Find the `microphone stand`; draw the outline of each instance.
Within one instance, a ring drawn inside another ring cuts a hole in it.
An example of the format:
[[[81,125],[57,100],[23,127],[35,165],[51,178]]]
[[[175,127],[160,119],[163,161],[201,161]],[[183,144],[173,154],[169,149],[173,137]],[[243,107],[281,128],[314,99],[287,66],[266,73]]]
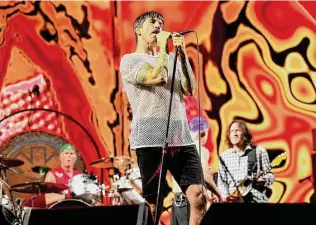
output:
[[[164,165],[165,159],[165,155],[167,152],[168,146],[168,142],[167,142],[169,130],[170,121],[171,113],[172,103],[174,88],[175,73],[176,69],[177,61],[177,57],[179,50],[178,46],[177,48],[176,46],[175,55],[172,76],[170,94],[170,98],[168,114],[166,130],[165,141],[162,147],[162,152],[159,177],[158,183],[158,187],[156,203],[155,218],[154,225],[158,225],[159,223],[160,213],[159,213],[162,209],[163,199],[163,195],[161,195],[161,194],[163,187],[162,179],[165,179],[166,173],[166,169]]]

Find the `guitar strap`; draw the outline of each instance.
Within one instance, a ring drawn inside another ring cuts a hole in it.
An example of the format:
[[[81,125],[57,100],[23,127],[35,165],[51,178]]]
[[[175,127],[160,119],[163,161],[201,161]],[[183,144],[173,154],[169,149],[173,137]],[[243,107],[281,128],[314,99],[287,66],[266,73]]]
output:
[[[260,154],[259,162],[258,161],[256,155],[256,147],[258,146],[252,145],[251,146],[251,151],[250,149],[247,155],[248,155],[248,176],[252,176],[254,173],[257,174],[258,164],[259,164],[260,170],[261,172],[262,170],[262,164],[261,166],[262,158],[262,154]],[[257,183],[256,182],[253,184],[253,188],[263,193],[265,193],[266,188],[263,184]]]
[[[249,150],[247,154],[248,158],[248,176],[253,176],[251,175],[254,175],[252,174],[257,172],[257,168],[258,164],[256,154],[256,145],[251,145],[251,149]]]
[[[251,148],[246,150],[248,151],[244,154],[248,156],[248,158],[247,173],[249,177],[252,177],[254,173],[257,173],[257,165],[258,163],[256,155],[256,145],[251,145]],[[247,203],[253,202],[253,196],[251,192],[249,192],[245,197],[244,195],[243,200],[246,204]]]

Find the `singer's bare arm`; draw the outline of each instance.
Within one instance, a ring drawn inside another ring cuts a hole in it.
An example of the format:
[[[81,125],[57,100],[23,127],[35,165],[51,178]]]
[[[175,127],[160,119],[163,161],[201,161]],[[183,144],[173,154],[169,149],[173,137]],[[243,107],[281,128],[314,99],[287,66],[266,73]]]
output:
[[[174,33],[172,38],[174,46],[175,46],[179,47],[179,52],[181,64],[182,73],[181,76],[181,83],[184,95],[193,96],[195,87],[194,89],[195,84],[194,75],[191,67],[186,53],[184,37],[178,33]]]
[[[167,53],[167,41],[170,35],[170,32],[168,32],[162,31],[156,35],[157,41],[157,45],[160,46],[158,61],[155,67],[153,67],[150,65],[146,64],[140,69],[136,75],[136,80],[138,84],[147,85],[157,85],[157,86],[166,84],[168,77],[168,70],[169,56]]]
[[[159,56],[157,65],[154,67],[150,66],[152,65],[145,64],[138,72],[136,76],[136,80],[138,84],[147,85],[151,86],[154,85],[158,85],[157,86],[166,84],[167,80],[168,68],[168,54],[165,52],[161,52],[160,50],[160,54]]]

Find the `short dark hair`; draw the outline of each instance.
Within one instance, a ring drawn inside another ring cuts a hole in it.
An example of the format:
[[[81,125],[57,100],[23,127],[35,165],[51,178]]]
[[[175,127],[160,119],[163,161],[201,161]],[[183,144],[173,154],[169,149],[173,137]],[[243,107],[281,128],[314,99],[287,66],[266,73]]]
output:
[[[133,27],[136,39],[136,42],[138,37],[137,36],[136,29],[142,26],[145,21],[149,18],[156,18],[160,20],[164,23],[164,19],[162,15],[162,14],[159,13],[155,11],[150,11],[146,12],[137,17],[135,21],[134,22]]]
[[[248,144],[252,144],[252,135],[249,130],[245,122],[246,121],[240,120],[233,120],[230,124],[227,131],[226,132],[226,143],[230,146],[228,147],[232,147],[233,145],[230,140],[230,130],[231,126],[235,123],[238,123],[242,132],[242,146],[246,146]]]

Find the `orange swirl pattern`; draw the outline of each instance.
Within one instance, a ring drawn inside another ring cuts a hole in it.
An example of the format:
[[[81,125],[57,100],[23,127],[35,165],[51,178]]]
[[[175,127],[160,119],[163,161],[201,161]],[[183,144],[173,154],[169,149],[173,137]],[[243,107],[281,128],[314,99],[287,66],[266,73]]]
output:
[[[161,12],[165,18],[165,29],[172,31],[191,29],[195,30],[199,36],[200,64],[197,60],[197,44],[194,34],[186,37],[188,54],[196,75],[200,72],[201,113],[209,122],[211,130],[207,146],[211,152],[210,165],[216,172],[219,153],[225,150],[225,132],[232,119],[239,118],[246,120],[257,144],[265,146],[272,158],[282,152],[288,152],[288,158],[285,164],[274,170],[276,181],[272,187],[271,202],[308,202],[313,192],[312,166],[311,157],[313,151],[311,130],[316,128],[316,42],[316,2],[283,2],[259,1],[245,2],[241,1],[215,2],[194,1],[156,2],[151,1],[139,2],[73,2],[9,1],[0,3],[0,47],[1,63],[0,78],[1,94],[0,119],[9,116],[9,112],[31,108],[30,104],[18,106],[6,111],[3,106],[5,91],[13,85],[21,87],[21,92],[28,93],[32,90],[32,86],[22,85],[40,74],[45,82],[43,86],[52,97],[49,107],[70,116],[80,123],[84,129],[66,118],[53,120],[60,129],[56,130],[41,126],[26,126],[17,131],[13,129],[0,133],[1,145],[19,133],[38,130],[61,136],[78,148],[89,170],[89,162],[98,158],[113,155],[128,155],[135,157],[134,152],[129,150],[128,143],[130,124],[132,114],[125,94],[123,90],[118,68],[120,59],[124,54],[133,51],[135,44],[132,26],[134,19],[144,11],[155,10]],[[197,115],[198,111],[197,95],[185,99],[189,119]],[[91,135],[95,143],[88,138],[87,133]]]

